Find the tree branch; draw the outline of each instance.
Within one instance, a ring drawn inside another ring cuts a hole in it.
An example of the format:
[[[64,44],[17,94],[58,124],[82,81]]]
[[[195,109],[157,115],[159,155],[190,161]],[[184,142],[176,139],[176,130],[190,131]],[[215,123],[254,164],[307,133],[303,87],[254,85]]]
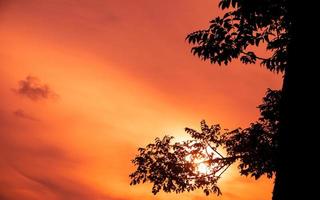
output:
[[[206,142],[209,147],[222,158],[224,158],[224,156],[222,155],[217,151],[207,142]]]
[[[260,60],[265,61],[269,60],[270,59],[260,57],[255,55],[254,56],[255,58]],[[246,52],[242,50],[241,49],[241,53],[246,54],[244,55],[253,56],[247,52]]]
[[[229,168],[231,164],[230,164],[216,177],[221,177],[222,174]]]

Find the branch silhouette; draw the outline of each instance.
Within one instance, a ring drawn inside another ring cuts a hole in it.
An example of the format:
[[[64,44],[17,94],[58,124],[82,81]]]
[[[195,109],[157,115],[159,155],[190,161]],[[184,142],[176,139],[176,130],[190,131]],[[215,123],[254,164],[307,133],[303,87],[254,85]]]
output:
[[[145,148],[140,149],[140,154],[132,161],[137,167],[135,172],[130,175],[132,185],[148,181],[154,184],[152,191],[155,194],[161,190],[168,192],[181,192],[202,189],[207,195],[211,193],[222,194],[217,184],[220,177],[232,163],[239,161],[238,169],[241,175],[252,176],[257,179],[264,175],[270,178],[276,176],[273,194],[273,200],[284,200],[290,192],[284,184],[290,180],[284,175],[283,170],[288,164],[285,160],[288,151],[285,145],[288,138],[292,137],[289,133],[289,108],[288,104],[290,100],[289,93],[289,84],[288,80],[289,60],[293,63],[294,59],[288,52],[296,51],[293,43],[295,34],[295,19],[289,8],[292,8],[293,1],[285,0],[219,0],[219,8],[225,11],[224,15],[216,17],[210,21],[209,28],[192,32],[186,37],[186,41],[192,45],[191,52],[202,60],[209,61],[213,64],[228,65],[233,61],[238,59],[245,64],[254,64],[258,62],[272,72],[283,74],[283,86],[281,90],[274,90],[268,89],[262,103],[259,107],[261,117],[244,130],[240,128],[230,131],[222,131],[218,124],[209,127],[205,121],[201,121],[201,132],[188,128],[184,129],[194,140],[171,144],[172,137],[166,135],[161,141],[158,137],[155,142],[150,144]],[[214,174],[207,175],[197,172],[195,159],[204,159]],[[264,48],[271,56],[264,58],[256,55],[257,52],[251,51],[257,47]],[[218,152],[220,148],[224,149],[228,155],[224,156]],[[207,146],[212,149],[212,155],[208,155],[206,151]],[[186,160],[186,156],[194,157],[194,159]],[[191,176],[194,181],[188,181]]]
[[[162,139],[156,138],[154,143],[150,143],[144,148],[139,148],[139,153],[132,161],[137,168],[130,176],[132,185],[147,182],[153,183],[152,193],[157,194],[161,189],[166,192],[174,192],[178,193],[198,189],[202,189],[206,194],[215,193],[220,196],[221,192],[217,184],[220,177],[227,170],[229,166],[237,161],[241,161],[238,167],[241,174],[246,176],[250,175],[257,179],[265,174],[271,179],[276,170],[275,155],[278,149],[279,109],[279,104],[281,95],[280,91],[271,90],[269,89],[263,99],[263,103],[258,106],[261,116],[257,122],[253,123],[247,128],[243,129],[239,128],[231,131],[226,130],[222,131],[220,125],[216,124],[209,127],[204,120],[200,122],[201,132],[190,128],[184,129],[193,139],[180,142],[172,142],[173,136],[164,136]],[[208,169],[208,173],[200,173],[197,169],[200,163],[205,163]],[[223,148],[226,152],[225,156],[218,152],[218,148]],[[208,147],[210,148],[211,152],[209,152]]]

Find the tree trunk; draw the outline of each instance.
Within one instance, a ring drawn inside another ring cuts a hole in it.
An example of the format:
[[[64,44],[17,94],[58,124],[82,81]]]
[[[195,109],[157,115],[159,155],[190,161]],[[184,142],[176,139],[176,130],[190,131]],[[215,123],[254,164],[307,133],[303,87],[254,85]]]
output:
[[[283,85],[282,90],[282,96],[280,106],[280,119],[279,142],[279,150],[278,155],[276,159],[277,168],[276,175],[273,192],[272,200],[284,200],[289,199],[290,191],[289,187],[290,181],[290,177],[291,177],[289,168],[290,166],[290,153],[292,138],[294,137],[294,133],[290,131],[289,115],[290,107],[290,86],[289,71],[290,70],[286,69],[284,77]]]
[[[290,119],[295,116],[293,114],[293,110],[297,107],[293,107],[294,95],[294,86],[293,85],[296,80],[295,72],[297,69],[297,62],[296,62],[298,58],[297,54],[296,31],[296,10],[294,10],[294,1],[289,0],[288,3],[289,17],[293,23],[288,30],[291,40],[288,46],[288,64],[285,70],[284,75],[282,90],[282,96],[280,104],[280,117],[279,140],[279,150],[278,155],[276,159],[277,168],[276,175],[273,192],[272,200],[286,200],[291,198],[295,192],[300,192],[296,190],[299,183],[294,179],[298,174],[291,169],[297,167],[297,159],[296,154],[299,149],[295,149],[295,144],[297,144],[298,135],[297,131],[294,126],[297,126]]]

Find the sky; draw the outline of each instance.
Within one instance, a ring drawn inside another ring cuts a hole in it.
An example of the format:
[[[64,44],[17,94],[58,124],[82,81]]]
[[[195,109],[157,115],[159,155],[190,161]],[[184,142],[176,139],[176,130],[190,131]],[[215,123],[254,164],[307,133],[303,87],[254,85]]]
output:
[[[190,53],[190,47],[185,40],[187,33],[207,27],[210,19],[222,13],[217,8],[216,0],[32,0],[0,0],[0,7],[0,143],[0,200],[127,200],[154,199],[159,200],[170,199],[193,200],[213,199],[213,196],[206,197],[202,191],[180,194],[166,194],[162,192],[155,196],[151,192],[151,184],[130,186],[128,175],[135,169],[130,161],[137,153],[137,149],[153,141],[156,136],[172,135],[178,140],[186,139],[184,128],[188,127],[197,129],[201,120],[205,119],[209,124],[219,123],[225,128],[245,127],[258,118],[257,108],[267,88],[277,89],[281,88],[281,76],[268,71],[259,65],[244,65],[235,60],[230,66],[220,66],[201,61]],[[222,178],[220,185],[223,195],[216,199],[225,200],[264,200],[271,199],[273,181],[264,177],[257,181],[239,175],[235,165]]]

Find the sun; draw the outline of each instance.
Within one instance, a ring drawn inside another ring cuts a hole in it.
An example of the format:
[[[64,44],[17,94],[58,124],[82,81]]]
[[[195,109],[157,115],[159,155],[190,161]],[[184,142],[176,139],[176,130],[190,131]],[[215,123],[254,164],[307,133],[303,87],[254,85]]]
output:
[[[189,162],[192,162],[195,166],[195,172],[203,175],[210,174],[211,170],[211,168],[207,163],[206,164],[204,159],[193,159],[192,156],[188,155],[190,156],[185,157],[185,160]]]
[[[210,169],[208,165],[204,163],[199,163],[197,167],[197,171],[201,174],[206,174],[210,173]]]
[[[224,166],[219,166],[219,164],[217,163],[211,163],[212,159],[219,158],[224,158],[221,154],[214,150],[209,146],[205,147],[207,148],[200,150],[201,151],[197,154],[193,154],[195,153],[190,154],[185,157],[185,160],[193,165],[194,169],[194,173],[198,174],[200,176],[214,176],[221,171],[225,172],[224,171]]]

